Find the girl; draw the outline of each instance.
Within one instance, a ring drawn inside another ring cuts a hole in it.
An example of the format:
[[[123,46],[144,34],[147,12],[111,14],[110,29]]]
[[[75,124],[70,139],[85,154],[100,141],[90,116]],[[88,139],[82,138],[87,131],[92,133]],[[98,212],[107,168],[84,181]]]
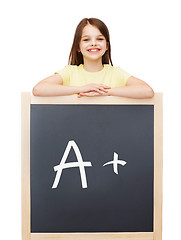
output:
[[[149,98],[153,97],[154,93],[151,87],[143,81],[135,77],[118,67],[113,67],[111,56],[111,49],[109,33],[106,25],[101,20],[94,18],[83,18],[76,29],[72,47],[70,52],[68,65],[53,75],[46,78],[39,82],[33,89],[33,95],[38,96],[59,96],[77,94],[78,97],[109,96],[115,96],[135,98]]]

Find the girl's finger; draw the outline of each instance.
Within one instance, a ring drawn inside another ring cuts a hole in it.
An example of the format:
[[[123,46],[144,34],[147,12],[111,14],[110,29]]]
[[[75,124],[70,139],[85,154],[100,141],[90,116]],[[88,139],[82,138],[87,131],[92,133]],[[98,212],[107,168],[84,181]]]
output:
[[[97,96],[102,95],[96,92],[90,92],[88,93],[84,93],[83,96],[92,97],[93,96]]]
[[[98,94],[103,94],[106,90],[103,88],[101,88],[97,89],[99,88],[94,88],[93,92],[94,91],[100,93]]]
[[[97,92],[101,94],[102,93],[101,90],[100,90],[97,88],[93,88],[92,91],[89,91],[92,92],[94,91],[95,92]]]
[[[107,89],[100,87],[102,88],[98,88],[102,91],[104,92],[102,93],[106,92],[107,94],[108,90],[105,90]]]

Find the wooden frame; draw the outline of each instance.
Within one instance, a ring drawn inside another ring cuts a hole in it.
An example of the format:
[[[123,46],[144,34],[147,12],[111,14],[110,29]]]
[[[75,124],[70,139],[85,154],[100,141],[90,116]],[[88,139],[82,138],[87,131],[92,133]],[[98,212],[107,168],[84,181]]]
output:
[[[74,95],[72,96],[50,97],[35,97],[28,93],[22,93],[22,240],[44,240],[49,239],[58,240],[90,240],[94,239],[98,240],[100,239],[109,240],[113,239],[136,240],[162,240],[162,185],[163,151],[163,116],[162,97],[162,93],[156,93],[152,99],[136,99],[107,96],[105,97],[99,97],[87,98],[89,97],[78,98]],[[30,222],[31,213],[30,212],[30,104],[113,104],[150,105],[154,105],[154,217],[154,232],[138,232],[128,233],[124,232],[116,233],[31,233]]]

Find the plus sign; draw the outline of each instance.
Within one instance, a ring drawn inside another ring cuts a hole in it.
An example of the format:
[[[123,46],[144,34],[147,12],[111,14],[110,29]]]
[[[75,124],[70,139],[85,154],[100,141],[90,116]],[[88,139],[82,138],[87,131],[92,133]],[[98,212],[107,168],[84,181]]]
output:
[[[113,164],[113,169],[116,174],[118,174],[118,164],[122,165],[123,167],[127,162],[123,160],[118,160],[118,155],[115,151],[114,153],[114,157],[113,161],[110,161],[104,164],[103,166],[110,165],[108,164]]]

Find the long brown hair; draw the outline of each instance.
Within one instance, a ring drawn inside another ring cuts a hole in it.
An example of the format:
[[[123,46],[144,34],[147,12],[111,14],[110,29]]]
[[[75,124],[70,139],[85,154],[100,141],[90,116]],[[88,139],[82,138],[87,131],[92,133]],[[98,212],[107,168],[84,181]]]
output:
[[[102,64],[111,64],[113,67],[113,64],[111,58],[111,49],[109,32],[107,26],[100,20],[96,18],[85,18],[81,20],[76,29],[72,46],[70,53],[69,58],[68,64],[72,65],[76,65],[83,64],[83,57],[82,53],[78,51],[79,49],[79,44],[81,39],[83,28],[88,24],[90,24],[97,27],[101,33],[102,33],[106,40],[108,48],[105,53],[102,57]]]

